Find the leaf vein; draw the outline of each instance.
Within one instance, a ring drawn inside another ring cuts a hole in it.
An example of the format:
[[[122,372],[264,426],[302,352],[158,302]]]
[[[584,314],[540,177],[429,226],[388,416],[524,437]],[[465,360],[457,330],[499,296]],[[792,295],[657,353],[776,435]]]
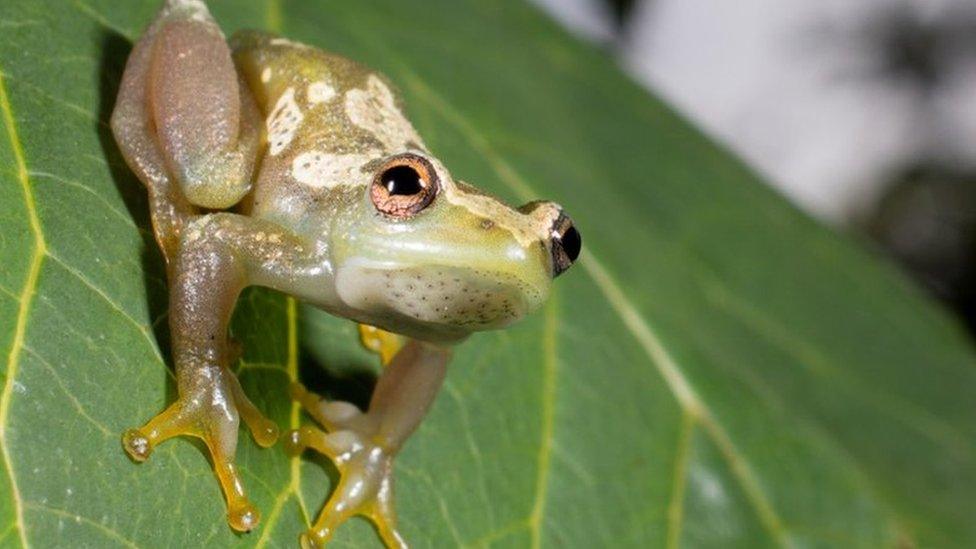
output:
[[[77,10],[91,19],[101,26],[113,31],[126,38],[131,42],[134,42],[133,38],[128,31],[117,26],[101,13],[79,0],[73,0],[73,3]]]
[[[428,485],[438,504],[438,509],[445,524],[448,530],[451,534],[456,546],[460,547],[465,545],[462,540],[455,521],[451,516],[450,510],[446,500],[438,489],[438,485],[434,481],[432,477],[425,471],[410,469],[402,465],[398,465],[397,470],[419,479]]]
[[[449,381],[445,383],[445,391],[455,402],[460,412],[460,417],[465,436],[465,440],[473,459],[478,472],[478,481],[480,494],[489,513],[489,523],[493,525],[496,519],[494,507],[491,503],[488,494],[484,464],[483,455],[473,436],[474,429],[470,421],[470,416],[461,394],[455,386]]]
[[[973,442],[952,425],[905,398],[892,394],[864,381],[849,369],[843,369],[832,365],[824,353],[803,340],[786,327],[788,323],[776,322],[766,314],[728,292],[720,285],[711,283],[706,292],[716,306],[727,312],[743,324],[748,330],[819,375],[830,376],[841,382],[832,385],[840,390],[854,392],[879,413],[887,416],[922,436],[958,454],[964,454],[967,460],[972,460],[974,453]]]
[[[555,418],[556,383],[558,371],[557,347],[556,343],[558,318],[556,296],[552,295],[547,303],[543,339],[543,381],[541,385],[542,401],[542,428],[540,434],[540,446],[537,465],[538,469],[534,503],[529,519],[529,523],[533,549],[539,549],[542,541],[542,529],[551,465]]]
[[[21,186],[34,242],[30,266],[21,294],[14,335],[9,354],[5,373],[6,378],[0,398],[0,453],[3,457],[9,479],[14,507],[15,522],[22,547],[26,549],[28,545],[23,517],[23,504],[12,462],[8,446],[7,429],[9,418],[9,410],[21,354],[23,349],[29,315],[37,287],[46,249],[46,244],[35,205],[23,149],[16,126],[3,75],[0,68],[0,107],[7,130],[7,134],[17,166],[17,178]]]
[[[479,538],[463,546],[467,549],[488,547],[493,542],[506,536],[524,529],[530,528],[530,524],[525,520],[518,520],[500,528],[490,532]]]
[[[581,463],[568,451],[554,440],[552,448],[552,452],[553,460],[559,459],[565,466],[568,472],[574,475],[587,486],[596,486],[599,481],[594,474],[587,470],[585,466]]]
[[[160,352],[155,339],[147,326],[137,320],[124,309],[102,289],[97,286],[91,281],[80,271],[67,263],[59,257],[48,251],[47,256],[64,269],[69,274],[73,276],[97,295],[128,322],[133,325],[146,341],[159,363],[166,367],[166,362]],[[173,375],[168,368],[165,369],[171,375]]]
[[[28,502],[24,505],[29,509],[37,511],[45,512],[59,516],[69,518],[78,522],[87,524],[102,532],[107,536],[118,541],[128,548],[135,549],[141,549],[139,546],[113,529],[84,516],[68,511],[51,507],[37,503],[32,502]]]
[[[294,495],[301,511],[306,525],[310,524],[309,514],[300,489],[301,475],[300,467],[301,462],[298,456],[291,458],[289,481],[282,490],[278,493],[260,537],[255,545],[255,549],[260,549],[266,546],[270,539],[274,524],[279,520],[283,508],[290,495]],[[297,308],[295,298],[287,297],[286,302],[287,332],[287,362],[285,371],[293,383],[298,380]],[[296,430],[300,425],[300,418],[301,408],[299,403],[293,401],[290,416],[290,427]]]
[[[165,367],[165,361],[160,352],[153,336],[147,326],[137,320],[110,297],[107,293],[97,286],[78,270],[67,263],[48,250],[47,254],[54,262],[58,264],[107,303],[110,307],[120,314],[126,321],[133,325],[146,341],[153,353],[157,358],[159,363]]]
[[[678,549],[683,526],[684,510],[684,499],[687,482],[687,469],[691,454],[691,443],[696,419],[694,415],[685,412],[682,416],[677,444],[677,451],[675,460],[671,498],[667,510],[666,548],[671,549]]]
[[[8,296],[14,300],[18,302],[19,302],[20,298],[21,297],[10,290],[2,286],[0,286],[0,293],[1,293]]]
[[[16,78],[8,74],[6,76],[8,80],[16,83],[21,86],[31,89],[34,96],[48,101],[91,121],[101,126],[109,127],[108,123],[93,112],[88,110],[81,106],[70,102],[51,94],[43,88],[19,78]]]
[[[71,393],[54,366],[37,352],[29,346],[25,345],[24,349],[44,366],[48,370],[61,390],[72,404],[79,415],[90,423],[103,433],[106,437],[110,438],[114,436],[112,432],[105,426],[90,415],[78,399]]]
[[[133,220],[131,216],[121,211],[114,206],[104,197],[99,194],[89,187],[77,181],[68,179],[52,173],[33,170],[28,174],[33,178],[46,178],[78,189],[92,196],[102,203],[108,210],[121,219],[128,225],[134,228],[144,234],[151,234],[147,230],[137,225]]]

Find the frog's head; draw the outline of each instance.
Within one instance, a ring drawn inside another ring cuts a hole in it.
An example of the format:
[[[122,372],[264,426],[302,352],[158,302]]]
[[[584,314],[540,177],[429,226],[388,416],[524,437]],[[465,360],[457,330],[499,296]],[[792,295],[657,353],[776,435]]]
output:
[[[414,337],[435,340],[459,339],[471,332],[503,327],[537,309],[547,298],[552,280],[570,267],[580,253],[581,237],[561,207],[551,202],[534,201],[515,209],[464,183],[453,180],[442,164],[426,153],[415,151],[394,155],[377,164],[367,191],[340,216],[333,243],[337,293],[345,305],[355,310],[361,320]]]

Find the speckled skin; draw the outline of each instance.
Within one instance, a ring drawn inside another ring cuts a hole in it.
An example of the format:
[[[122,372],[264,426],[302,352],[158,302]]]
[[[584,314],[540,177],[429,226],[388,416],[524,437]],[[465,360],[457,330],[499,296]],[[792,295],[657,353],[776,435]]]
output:
[[[329,433],[308,426],[288,435],[288,448],[297,453],[308,446],[333,458],[343,476],[316,525],[302,538],[304,545],[323,545],[341,522],[358,513],[372,518],[388,546],[405,546],[395,527],[392,488],[392,458],[423,418],[445,375],[451,345],[474,331],[504,327],[538,307],[546,299],[554,273],[570,264],[559,238],[569,221],[556,204],[537,201],[516,210],[455,179],[430,152],[403,113],[400,101],[386,78],[350,60],[267,34],[244,31],[227,42],[200,0],[168,0],[130,56],[111,123],[123,156],[148,188],[155,235],[167,260],[170,289],[170,321],[180,399],[147,424],[124,434],[123,444],[132,457],[142,462],[162,440],[185,433],[206,441],[227,500],[230,526],[246,532],[258,524],[259,513],[249,502],[234,464],[238,425],[242,418],[260,445],[269,446],[277,439],[277,428],[251,404],[228,368],[236,352],[227,340],[227,326],[240,291],[248,285],[266,286],[293,295],[339,316],[378,328],[363,328],[387,364],[365,414],[343,402],[325,402],[296,385],[294,395]],[[418,190],[402,193],[386,179],[407,165],[422,184]]]

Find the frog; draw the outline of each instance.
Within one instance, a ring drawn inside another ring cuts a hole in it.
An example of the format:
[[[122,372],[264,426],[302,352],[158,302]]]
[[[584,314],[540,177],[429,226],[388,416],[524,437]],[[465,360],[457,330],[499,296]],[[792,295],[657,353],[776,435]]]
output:
[[[168,319],[177,389],[177,400],[145,424],[122,434],[122,447],[135,462],[144,462],[162,442],[181,435],[201,439],[207,448],[233,531],[248,532],[259,526],[260,513],[248,497],[235,456],[242,421],[258,445],[267,448],[283,437],[285,449],[295,456],[309,449],[329,457],[339,472],[338,483],[311,528],[299,537],[303,547],[324,546],[343,522],[356,515],[370,519],[387,547],[407,547],[397,527],[393,488],[394,459],[428,413],[445,378],[453,348],[476,332],[505,328],[543,306],[554,282],[581,254],[582,239],[571,218],[554,202],[537,200],[515,208],[452,175],[427,146],[407,117],[401,95],[387,76],[345,57],[262,31],[239,31],[227,39],[202,0],[166,0],[129,55],[109,124],[123,158],[147,190],[153,234],[164,259],[168,289]],[[315,422],[284,434],[246,395],[232,369],[242,350],[229,334],[229,324],[240,293],[250,285],[268,288],[360,325],[363,342],[381,355],[382,368],[367,407],[323,398],[295,383],[290,394]]]

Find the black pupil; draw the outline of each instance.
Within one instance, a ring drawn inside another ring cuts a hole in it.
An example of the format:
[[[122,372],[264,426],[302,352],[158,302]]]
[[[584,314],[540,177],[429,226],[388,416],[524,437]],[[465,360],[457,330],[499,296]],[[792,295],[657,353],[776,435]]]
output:
[[[564,233],[560,239],[563,249],[570,261],[575,261],[578,257],[581,250],[581,234],[571,225]]]
[[[420,193],[425,187],[423,180],[416,170],[408,166],[397,166],[387,170],[382,176],[382,180],[388,192],[392,195],[414,195]]]

